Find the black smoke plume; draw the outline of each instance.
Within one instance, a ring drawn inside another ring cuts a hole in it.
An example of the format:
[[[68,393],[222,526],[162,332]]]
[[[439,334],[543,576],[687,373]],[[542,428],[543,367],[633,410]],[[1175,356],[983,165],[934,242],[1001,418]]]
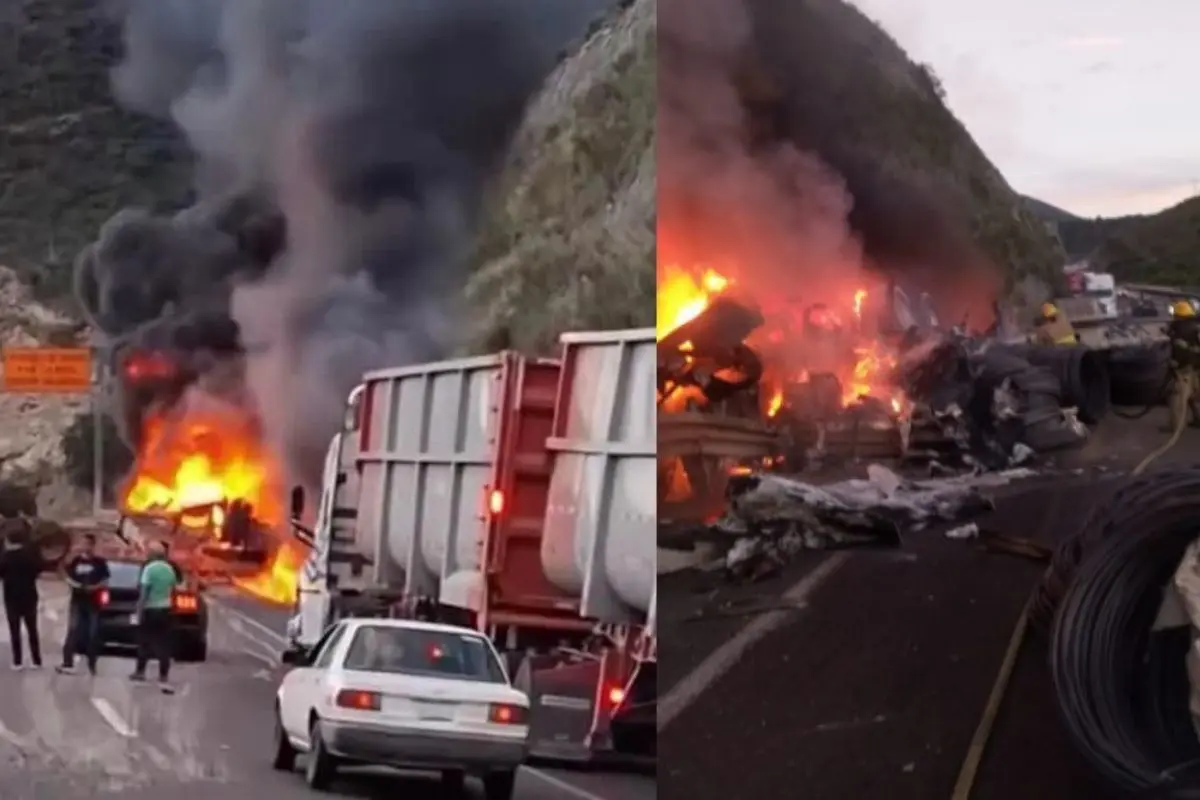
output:
[[[366,369],[444,357],[456,342],[454,299],[464,278],[464,259],[484,186],[501,161],[527,104],[572,36],[578,34],[599,4],[552,0],[125,0],[112,4],[123,37],[123,59],[113,72],[114,91],[126,108],[175,122],[195,154],[195,205],[167,217],[130,209],[115,215],[77,260],[77,296],[89,321],[113,341],[121,363],[138,373],[124,380],[119,417],[126,437],[136,447],[142,413],[153,403],[170,405],[216,367],[234,362],[243,380],[211,382],[234,397],[251,396],[265,433],[304,482],[317,479],[326,443],[339,422],[347,393]]]

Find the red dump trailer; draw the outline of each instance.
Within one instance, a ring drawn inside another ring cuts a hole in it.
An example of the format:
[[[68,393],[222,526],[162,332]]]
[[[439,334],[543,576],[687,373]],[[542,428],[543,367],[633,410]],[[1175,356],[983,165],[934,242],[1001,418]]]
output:
[[[330,445],[321,495],[312,524],[298,526],[312,549],[301,576],[296,615],[288,631],[295,646],[311,646],[327,625],[345,614],[421,614],[473,625],[491,636],[506,659],[515,682],[531,695],[533,755],[555,760],[602,761],[612,758],[653,762],[656,733],[656,462],[655,339],[653,329],[564,334],[559,359],[534,359],[512,352],[371,372],[349,399],[345,428]],[[303,516],[303,494],[297,492],[293,511]]]

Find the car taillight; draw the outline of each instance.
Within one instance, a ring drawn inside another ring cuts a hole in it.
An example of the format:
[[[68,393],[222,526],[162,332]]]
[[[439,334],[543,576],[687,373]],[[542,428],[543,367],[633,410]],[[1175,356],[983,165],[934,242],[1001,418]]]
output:
[[[624,701],[626,694],[625,689],[621,686],[613,685],[615,686],[610,687],[607,694],[608,703],[614,708],[620,706]]]
[[[97,602],[100,606],[105,606],[109,604],[110,600],[110,595],[108,589],[102,589],[98,591],[96,596]]]
[[[505,500],[503,492],[497,489],[489,492],[488,497],[488,511],[493,516],[498,516],[504,511]]]
[[[528,713],[528,709],[521,706],[505,704],[491,704],[489,707],[489,713],[488,718],[490,722],[497,724],[504,724],[521,725],[526,724]]]
[[[191,594],[180,593],[175,595],[172,600],[173,607],[176,611],[187,612],[193,612],[198,610],[198,600],[196,596]]]
[[[379,711],[381,706],[381,697],[379,693],[353,689],[341,689],[335,697],[335,704],[340,707],[354,710],[369,711]]]

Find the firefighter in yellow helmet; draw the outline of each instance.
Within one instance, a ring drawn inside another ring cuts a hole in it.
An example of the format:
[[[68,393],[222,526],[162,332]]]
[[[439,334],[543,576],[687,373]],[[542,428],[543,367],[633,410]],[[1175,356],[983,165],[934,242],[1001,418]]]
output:
[[[1195,414],[1192,408],[1192,401],[1196,394],[1200,372],[1200,323],[1194,306],[1189,300],[1181,299],[1174,302],[1171,307],[1172,320],[1168,326],[1168,334],[1171,344],[1172,383],[1169,407],[1171,412],[1172,430],[1190,421],[1195,423]]]
[[[1181,299],[1172,303],[1170,310],[1172,319],[1167,328],[1171,350],[1171,370],[1168,403],[1171,425],[1171,435],[1167,442],[1144,458],[1134,469],[1133,474],[1140,474],[1178,442],[1185,426],[1200,421],[1195,402],[1200,374],[1200,321],[1197,317],[1195,306],[1189,300]]]
[[[1051,302],[1042,303],[1039,315],[1035,322],[1035,342],[1039,344],[1057,346],[1072,346],[1078,343],[1077,335],[1072,325],[1061,313],[1055,304]]]

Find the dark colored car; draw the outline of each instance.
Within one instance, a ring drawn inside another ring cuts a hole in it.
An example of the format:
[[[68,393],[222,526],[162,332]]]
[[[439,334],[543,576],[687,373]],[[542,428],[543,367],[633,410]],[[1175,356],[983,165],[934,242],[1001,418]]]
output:
[[[100,633],[102,646],[135,646],[137,631],[134,620],[139,592],[139,582],[142,564],[134,561],[109,560],[110,577],[108,589],[100,593],[101,604]],[[206,601],[199,588],[184,579],[174,594],[172,608],[176,638],[175,657],[183,661],[203,661],[207,659],[208,609]],[[173,565],[183,579],[183,574],[177,566]]]

